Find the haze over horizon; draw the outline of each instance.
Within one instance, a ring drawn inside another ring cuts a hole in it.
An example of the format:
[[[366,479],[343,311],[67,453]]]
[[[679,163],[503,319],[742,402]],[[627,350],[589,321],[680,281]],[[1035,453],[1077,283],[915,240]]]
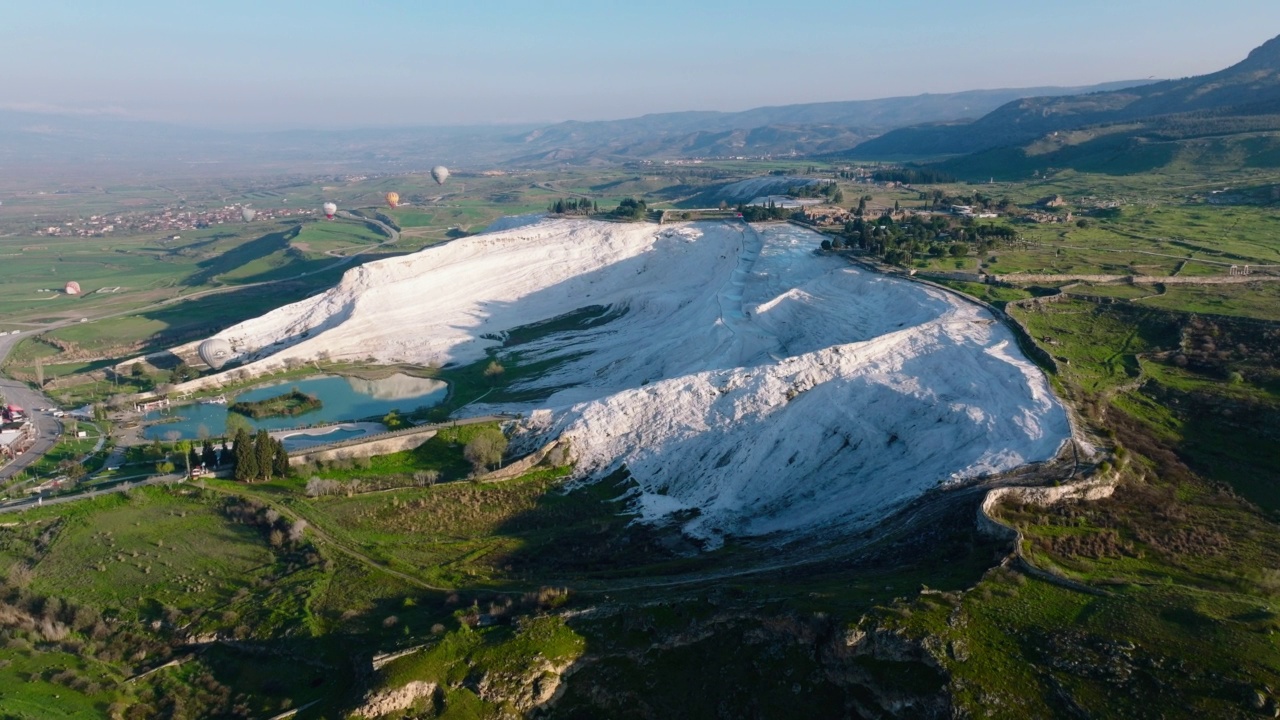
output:
[[[550,8],[502,0],[485,4],[378,2],[357,10],[336,1],[259,4],[237,1],[194,6],[137,0],[102,6],[63,1],[9,7],[0,45],[0,63],[11,70],[0,82],[1,109],[111,116],[223,129],[327,129],[388,126],[505,124],[612,119],[683,110],[741,110],[762,106],[955,92],[981,88],[1082,85],[1147,77],[1170,78],[1208,73],[1237,62],[1280,29],[1280,4],[1251,0],[1224,0],[1213,5],[1213,22],[1187,23],[1188,14],[1207,12],[1203,3],[1141,0],[1118,7],[1100,0],[1085,0],[1066,9],[998,0],[982,0],[957,13],[920,0],[866,7],[814,2],[795,12],[758,0],[688,4],[662,0],[603,8],[598,4],[565,1]]]

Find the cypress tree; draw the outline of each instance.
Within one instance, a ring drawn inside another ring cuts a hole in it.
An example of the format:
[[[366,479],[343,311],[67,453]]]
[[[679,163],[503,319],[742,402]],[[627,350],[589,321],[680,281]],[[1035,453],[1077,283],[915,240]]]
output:
[[[274,458],[274,449],[271,438],[265,429],[260,429],[254,439],[254,452],[257,468],[257,476],[268,482],[271,478],[273,466],[272,462]]]
[[[246,429],[240,428],[236,435],[232,452],[235,462],[234,478],[238,481],[248,482],[254,479],[259,475],[257,459],[253,442]]]
[[[273,440],[274,448],[273,471],[279,477],[284,477],[288,474],[289,462],[289,457],[282,441],[278,440]]]

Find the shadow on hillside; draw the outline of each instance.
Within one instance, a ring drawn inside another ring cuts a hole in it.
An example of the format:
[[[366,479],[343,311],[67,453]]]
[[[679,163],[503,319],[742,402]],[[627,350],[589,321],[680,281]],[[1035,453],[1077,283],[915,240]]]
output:
[[[558,717],[718,717],[787,716],[786,709],[806,716],[881,717],[884,697],[876,689],[893,688],[892,697],[937,698],[945,682],[923,659],[905,655],[887,663],[849,651],[845,631],[858,617],[894,597],[914,595],[923,583],[943,591],[969,587],[1009,549],[978,537],[972,520],[982,493],[940,494],[918,501],[881,527],[846,538],[816,537],[780,546],[732,543],[727,551],[703,555],[674,528],[636,525],[621,499],[631,482],[621,475],[567,493],[557,488],[538,496],[533,507],[513,513],[485,536],[519,541],[519,549],[502,558],[483,553],[461,561],[496,568],[450,591],[416,588],[343,556],[322,589],[310,593],[305,607],[316,637],[304,633],[211,646],[201,657],[221,683],[279,704],[290,698],[295,707],[318,698],[322,703],[298,717],[331,717],[350,710],[370,688],[398,687],[411,680],[448,680],[451,690],[433,701],[469,702],[461,690],[495,701],[489,672],[541,672],[542,658],[563,649],[552,636],[524,634],[536,618],[560,617],[583,648],[578,660],[559,672],[567,691],[548,714]],[[421,652],[381,672],[371,668],[375,655],[417,649]],[[505,484],[477,486],[501,494]],[[776,569],[748,572],[766,562]]]
[[[288,248],[290,240],[300,232],[300,225],[285,230],[271,233],[243,243],[228,251],[197,263],[197,271],[180,282],[186,286],[200,286],[209,284],[220,275],[234,270],[259,259]]]
[[[315,286],[307,282],[285,282],[273,286],[268,293],[259,288],[246,288],[173,303],[137,313],[137,317],[162,323],[165,328],[143,340],[142,353],[154,352],[190,341],[205,338],[231,325],[260,315],[281,305],[303,299],[315,290]]]
[[[718,553],[701,553],[671,525],[658,527],[633,524],[617,498],[631,483],[615,475],[595,486],[543,495],[535,508],[512,517],[495,532],[526,541],[507,561],[511,575],[530,586],[553,585],[569,588],[569,627],[586,641],[584,655],[563,674],[568,688],[548,715],[556,717],[883,717],[884,697],[876,690],[891,687],[897,694],[939,703],[946,679],[929,667],[928,658],[904,655],[889,664],[850,651],[844,634],[850,624],[877,604],[918,592],[921,585],[946,591],[970,587],[1009,550],[1007,545],[978,536],[973,521],[981,492],[922,498],[879,527],[850,535],[848,545],[836,536],[798,538],[787,544],[732,541]],[[775,568],[752,572],[763,564]]]

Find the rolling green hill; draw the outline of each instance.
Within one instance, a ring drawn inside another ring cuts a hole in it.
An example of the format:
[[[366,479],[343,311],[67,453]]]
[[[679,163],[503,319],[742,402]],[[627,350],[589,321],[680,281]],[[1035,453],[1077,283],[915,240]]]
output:
[[[1244,61],[1220,71],[1205,75],[1104,92],[1054,97],[1036,97],[1012,101],[974,122],[926,125],[896,130],[857,146],[850,154],[860,158],[945,155],[977,152],[1000,147],[1020,145],[1052,133],[1089,126],[1151,120],[1164,116],[1198,112],[1217,117],[1229,128],[1232,123],[1224,119],[1273,114],[1280,105],[1280,36],[1253,50]]]
[[[1280,116],[1266,115],[1249,117],[1219,116],[1182,116],[1161,118],[1148,122],[1125,123],[1057,133],[1020,146],[993,148],[937,163],[936,168],[958,177],[973,180],[1011,180],[1026,179],[1064,169],[1109,175],[1127,175],[1166,170],[1221,170],[1280,167]]]

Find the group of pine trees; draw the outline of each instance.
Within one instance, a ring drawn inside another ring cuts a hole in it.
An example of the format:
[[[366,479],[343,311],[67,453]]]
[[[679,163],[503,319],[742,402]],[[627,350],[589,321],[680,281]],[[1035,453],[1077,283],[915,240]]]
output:
[[[582,215],[587,215],[599,213],[598,202],[584,198],[567,198],[565,199],[558,199],[549,205],[548,212],[555,214]]]
[[[221,443],[221,448],[216,448],[209,440],[205,440],[198,451],[194,442],[189,445],[187,452],[187,460],[189,467],[194,468],[202,466],[208,469],[212,469],[231,462],[232,454],[225,440]],[[159,441],[156,441],[157,446]]]
[[[598,202],[585,198],[561,198],[551,203],[548,207],[548,213],[560,215],[592,215],[601,213]],[[648,209],[646,201],[632,198],[626,198],[620,202],[618,206],[607,214],[613,217],[623,219],[642,219],[646,216]]]
[[[227,441],[223,439],[220,449],[207,439],[198,448],[195,442],[177,444],[178,456],[169,456],[169,461],[159,464],[163,472],[174,472],[173,462],[181,463],[185,459],[188,472],[199,467],[212,470],[230,465],[234,468],[234,479],[241,481],[267,481],[275,477],[284,477],[288,471],[288,454],[282,442],[271,437],[266,430],[259,430],[251,436],[246,428],[240,428],[236,433],[229,448]],[[157,440],[149,450],[146,456],[164,459],[165,454]],[[182,453],[185,445],[185,458]]]
[[[612,213],[615,218],[638,220],[644,218],[648,212],[647,204],[643,199],[639,200],[632,198],[627,198],[622,200]]]
[[[794,209],[777,206],[771,199],[766,206],[738,204],[737,210],[746,222],[755,222],[771,220],[786,220],[799,213]]]
[[[872,179],[878,182],[896,182],[906,184],[928,184],[953,183],[957,181],[956,177],[947,173],[931,168],[896,168],[892,169],[877,170],[872,175]]]
[[[245,428],[240,428],[235,435],[231,452],[234,468],[234,479],[242,482],[268,481],[274,477],[283,477],[288,473],[289,459],[282,441],[271,438],[267,431],[260,429],[252,437]]]

